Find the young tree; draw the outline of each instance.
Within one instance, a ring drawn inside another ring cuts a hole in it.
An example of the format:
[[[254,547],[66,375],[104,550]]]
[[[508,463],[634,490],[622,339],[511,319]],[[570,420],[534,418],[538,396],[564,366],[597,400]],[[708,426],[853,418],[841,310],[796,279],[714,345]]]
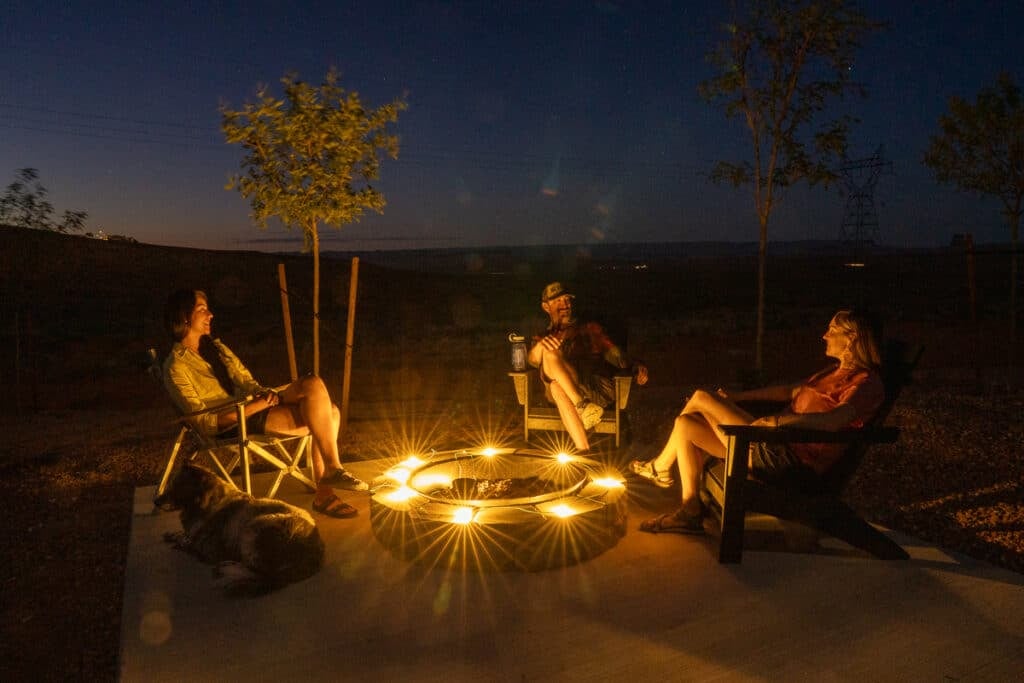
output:
[[[940,182],[950,183],[967,192],[998,197],[1003,205],[1003,213],[1011,230],[1010,332],[1011,342],[1016,340],[1019,227],[1024,196],[1024,99],[1009,73],[1004,72],[998,76],[995,84],[981,89],[974,103],[954,96],[949,99],[949,113],[939,118],[940,132],[930,138],[929,146],[923,157],[923,163],[932,169]]]
[[[39,180],[39,172],[33,168],[23,168],[16,171],[15,180],[8,185],[4,194],[0,199],[0,222],[25,228],[48,230],[60,232],[81,231],[89,214],[83,211],[66,211],[60,223],[52,222],[53,207],[47,198],[48,191]]]
[[[306,248],[312,251],[314,268],[313,313],[313,372],[319,373],[319,224],[339,227],[359,219],[367,209],[383,212],[385,197],[370,182],[379,179],[379,152],[397,159],[399,138],[386,129],[408,105],[402,98],[371,111],[364,108],[357,92],[346,92],[339,84],[338,72],[332,68],[318,88],[301,81],[293,73],[283,77],[284,99],[277,99],[264,84],[257,87],[257,101],[235,111],[222,104],[222,130],[229,144],[240,144],[247,150],[241,164],[245,174],[232,177],[225,189],[236,189],[251,202],[253,219],[264,228],[269,217],[276,217],[286,226],[303,230]]]
[[[707,55],[718,74],[700,84],[700,93],[709,102],[723,106],[728,118],[741,117],[749,132],[753,159],[735,162],[719,161],[710,173],[712,181],[752,186],[759,227],[758,301],[755,355],[756,370],[762,370],[767,260],[768,224],[774,207],[784,189],[799,182],[828,185],[838,177],[829,164],[843,155],[851,116],[840,116],[821,121],[828,103],[848,93],[864,93],[861,87],[851,79],[855,53],[865,35],[882,27],[843,0],[741,0],[733,4],[734,21],[726,26],[728,36]]]

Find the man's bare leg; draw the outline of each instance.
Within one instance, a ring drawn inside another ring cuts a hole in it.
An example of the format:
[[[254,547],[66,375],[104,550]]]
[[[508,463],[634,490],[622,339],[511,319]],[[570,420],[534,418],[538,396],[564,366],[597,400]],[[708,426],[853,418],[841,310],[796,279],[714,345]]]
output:
[[[559,412],[562,422],[573,441],[578,451],[583,452],[589,450],[589,441],[581,419],[572,401],[559,385],[552,383],[550,390],[551,396]]]
[[[578,377],[573,367],[565,361],[560,352],[546,350],[542,358],[541,369],[546,376],[551,379],[553,383],[562,389],[574,406],[580,402],[583,397],[578,385]]]
[[[541,371],[551,380],[550,393],[559,412],[562,422],[577,448],[581,452],[589,449],[589,442],[582,420],[576,407],[584,398],[578,384],[578,377],[573,367],[566,361],[559,351],[545,350],[541,364]]]

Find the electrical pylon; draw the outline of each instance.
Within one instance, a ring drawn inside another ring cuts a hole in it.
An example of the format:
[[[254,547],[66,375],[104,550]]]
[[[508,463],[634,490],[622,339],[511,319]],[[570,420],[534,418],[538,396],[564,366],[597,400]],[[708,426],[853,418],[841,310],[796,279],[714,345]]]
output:
[[[856,160],[845,160],[839,170],[842,176],[847,196],[846,206],[840,233],[840,241],[857,246],[877,243],[879,237],[878,220],[873,197],[878,178],[885,169],[891,169],[893,162],[884,160],[882,144],[873,156]]]

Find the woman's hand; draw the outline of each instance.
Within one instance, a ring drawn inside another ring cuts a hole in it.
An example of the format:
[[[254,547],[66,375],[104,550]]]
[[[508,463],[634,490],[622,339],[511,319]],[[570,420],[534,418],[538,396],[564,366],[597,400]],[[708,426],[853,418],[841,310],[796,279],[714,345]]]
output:
[[[280,395],[276,392],[272,390],[268,390],[267,392],[263,394],[261,398],[262,398],[266,405],[266,408],[270,408],[280,404]]]

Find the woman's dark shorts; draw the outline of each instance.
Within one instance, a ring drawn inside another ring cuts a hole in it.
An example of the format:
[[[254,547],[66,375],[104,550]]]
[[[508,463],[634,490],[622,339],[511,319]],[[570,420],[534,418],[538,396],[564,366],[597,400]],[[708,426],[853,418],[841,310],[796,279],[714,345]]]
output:
[[[786,444],[775,444],[755,443],[750,446],[750,458],[754,476],[768,483],[797,488],[801,490],[812,491],[820,487],[821,483],[819,475],[799,459]]]
[[[267,417],[270,411],[268,410],[264,410],[246,417],[246,431],[248,435],[264,434]],[[236,425],[219,434],[217,438],[232,438],[238,436],[238,429]]]

